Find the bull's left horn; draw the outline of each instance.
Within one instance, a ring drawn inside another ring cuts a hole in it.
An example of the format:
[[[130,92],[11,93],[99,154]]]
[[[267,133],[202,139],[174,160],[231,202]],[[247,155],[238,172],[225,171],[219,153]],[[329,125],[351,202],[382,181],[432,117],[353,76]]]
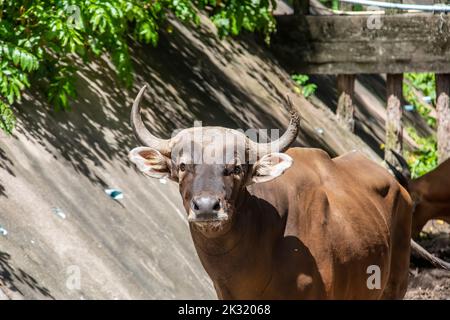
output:
[[[296,140],[300,127],[300,116],[295,109],[289,95],[286,95],[286,102],[289,110],[290,116],[290,122],[288,127],[283,135],[278,139],[269,143],[252,143],[252,148],[257,148],[258,157],[260,157],[271,152],[283,152]]]
[[[171,151],[170,144],[170,139],[161,139],[156,137],[149,132],[145,126],[142,120],[140,112],[140,102],[145,91],[148,85],[144,85],[140,90],[133,104],[131,114],[131,124],[134,134],[136,138],[140,143],[144,145],[155,149],[159,151],[162,155],[170,156]]]

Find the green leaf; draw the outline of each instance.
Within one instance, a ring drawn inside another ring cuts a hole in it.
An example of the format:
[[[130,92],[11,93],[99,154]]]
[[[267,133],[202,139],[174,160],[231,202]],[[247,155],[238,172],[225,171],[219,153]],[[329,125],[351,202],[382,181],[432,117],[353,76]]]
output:
[[[14,115],[9,105],[6,104],[0,100],[0,129],[9,134],[11,134],[15,124],[16,120]]]
[[[166,17],[171,14],[193,29],[200,23],[198,9],[204,9],[216,26],[220,37],[231,35],[235,36],[245,31],[262,33],[268,43],[276,27],[272,12],[275,0],[220,0],[158,0],[154,1],[108,0],[12,1],[1,1],[0,36],[0,91],[1,111],[5,121],[0,126],[5,131],[11,130],[14,122],[5,120],[10,111],[9,105],[19,100],[23,90],[38,81],[46,83],[45,88],[47,97],[57,110],[69,109],[70,99],[76,95],[74,75],[79,65],[74,63],[75,59],[83,58],[83,63],[88,63],[106,53],[110,55],[120,82],[129,86],[133,79],[133,67],[127,42],[131,39],[156,46],[158,42],[160,29],[167,30]],[[78,10],[69,10],[75,5]],[[79,23],[74,27],[75,18]]]

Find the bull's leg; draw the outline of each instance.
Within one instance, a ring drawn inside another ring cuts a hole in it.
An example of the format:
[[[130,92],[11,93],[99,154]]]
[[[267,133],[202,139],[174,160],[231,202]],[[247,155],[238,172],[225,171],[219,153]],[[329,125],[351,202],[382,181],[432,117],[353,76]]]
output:
[[[408,282],[410,256],[411,222],[411,207],[403,195],[403,190],[401,190],[398,198],[397,211],[393,217],[391,241],[391,257],[390,270],[388,282],[381,298],[384,299],[402,299],[406,293]]]

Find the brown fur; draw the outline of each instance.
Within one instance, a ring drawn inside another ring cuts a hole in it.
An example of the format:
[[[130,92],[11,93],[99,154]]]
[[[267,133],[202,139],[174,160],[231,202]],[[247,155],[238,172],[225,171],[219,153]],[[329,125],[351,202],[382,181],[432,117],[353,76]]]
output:
[[[410,180],[407,187],[415,203],[415,207],[413,215],[412,230],[413,237],[417,237],[424,226],[430,219],[441,219],[449,223],[450,223],[450,159],[447,159],[435,169],[419,178]]]
[[[384,169],[357,152],[351,153],[332,159],[324,152],[318,149],[294,148],[286,151],[294,160],[293,165],[281,176],[269,182],[252,185],[240,193],[231,224],[223,234],[210,238],[196,228],[194,224],[190,224],[194,244],[203,265],[212,279],[219,298],[228,299],[401,299],[406,292],[410,249],[411,201],[408,193]],[[367,268],[372,264],[381,268],[381,288],[370,290],[367,286]]]

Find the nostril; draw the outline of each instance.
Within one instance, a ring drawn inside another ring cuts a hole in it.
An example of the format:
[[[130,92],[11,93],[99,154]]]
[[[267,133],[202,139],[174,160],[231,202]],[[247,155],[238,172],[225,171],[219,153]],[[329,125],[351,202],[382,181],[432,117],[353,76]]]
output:
[[[218,201],[214,204],[213,209],[215,211],[219,211],[221,207],[220,204],[220,202]]]
[[[199,208],[198,204],[194,201],[192,202],[193,204],[193,209],[197,211],[199,210]]]
[[[214,197],[208,197],[202,196],[204,197],[196,197],[191,200],[191,208],[197,215],[202,214],[217,214],[217,212],[221,210],[221,203],[219,199]]]

